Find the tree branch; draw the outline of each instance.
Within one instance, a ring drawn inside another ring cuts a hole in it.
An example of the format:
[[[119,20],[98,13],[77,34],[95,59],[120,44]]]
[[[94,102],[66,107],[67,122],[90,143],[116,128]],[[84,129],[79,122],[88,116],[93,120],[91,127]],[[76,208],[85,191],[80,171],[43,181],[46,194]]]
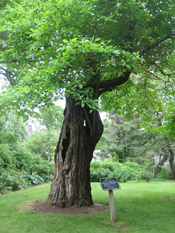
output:
[[[155,63],[154,65],[157,67],[161,74],[165,76],[170,77],[172,76],[172,72],[171,74],[166,73]]]
[[[163,82],[166,83],[166,81],[159,77],[154,73],[150,71],[146,70],[146,72],[148,75],[152,75],[154,78]]]
[[[110,80],[102,81],[99,83],[99,96],[103,93],[108,91],[112,91],[116,86],[119,86],[123,84],[129,79],[131,73],[132,72],[128,71],[124,73],[124,75],[118,78]]]
[[[158,41],[154,44],[149,47],[142,50],[141,53],[142,54],[143,54],[158,46],[160,44],[168,39],[175,39],[175,35],[173,34],[169,34],[167,35],[163,38]]]
[[[166,85],[173,83],[175,83],[175,80],[172,79],[172,81],[168,80],[164,80],[156,75],[157,74],[150,71],[146,70],[146,72],[147,74],[152,76],[153,79],[159,80],[165,84]],[[169,77],[169,76],[167,73],[168,79]],[[165,75],[166,77],[166,74],[164,74]]]
[[[0,72],[0,75],[2,75],[8,80],[11,85],[14,85],[15,84],[14,75],[13,73],[8,71],[7,69],[0,67],[0,70],[3,72]]]
[[[2,72],[0,72],[0,75],[2,75],[6,77],[6,74]]]

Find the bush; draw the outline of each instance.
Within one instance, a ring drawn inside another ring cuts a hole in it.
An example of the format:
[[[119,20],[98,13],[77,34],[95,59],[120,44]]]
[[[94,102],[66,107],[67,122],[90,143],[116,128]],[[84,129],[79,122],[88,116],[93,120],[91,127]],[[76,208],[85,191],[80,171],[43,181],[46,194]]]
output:
[[[26,172],[23,176],[23,177],[28,184],[29,186],[30,184],[35,185],[42,184],[46,182],[50,182],[51,181],[53,177],[48,175],[42,174],[31,173],[33,174],[31,175],[27,173]]]
[[[144,180],[149,180],[149,179],[154,177],[153,170],[152,172],[144,168],[143,168],[141,172],[141,178]]]
[[[40,176],[36,174],[28,175],[30,174],[25,174],[23,177],[25,180],[31,184],[35,185],[42,184],[45,182],[43,178]]]
[[[23,179],[23,174],[14,170],[10,170],[12,171],[6,171],[2,172],[2,174],[0,176],[0,193],[6,193],[10,190],[14,191],[22,189],[20,188],[22,187],[26,187],[27,183],[26,184],[24,177]]]
[[[41,176],[53,176],[54,162],[52,161],[53,162],[49,162],[45,160],[40,157],[35,156],[33,165],[32,166],[32,173],[34,173]]]
[[[7,166],[11,167],[12,166],[11,157],[11,151],[9,150],[9,146],[6,144],[0,144],[0,171],[4,170],[3,169],[7,168]]]
[[[12,113],[8,113],[8,114],[0,118],[0,193],[5,193],[10,190],[14,191],[31,184],[41,184],[45,182],[51,181],[53,175],[53,171],[54,167],[53,162],[48,162],[48,160],[52,160],[53,152],[56,146],[58,138],[58,133],[53,132],[49,131],[44,131],[30,135],[26,143],[24,141],[26,134],[25,126],[22,121],[23,120],[18,118]],[[32,152],[36,149],[36,153]]]
[[[159,178],[166,179],[172,179],[173,177],[173,175],[170,169],[168,168],[163,168],[160,170],[159,177]]]
[[[108,176],[110,172],[110,171],[107,167],[106,169],[101,167],[102,168],[95,169],[91,169],[91,181],[95,181],[93,182],[98,181],[100,180],[98,179],[104,177],[108,177]]]
[[[33,185],[42,184],[42,183],[51,181],[53,176],[53,172],[54,166],[53,162],[49,162],[47,161],[35,154],[28,153],[22,145],[18,144],[12,144],[8,145],[2,144],[0,146],[0,193],[6,193],[10,190],[14,191],[20,189],[20,187],[25,187],[28,185]]]
[[[129,162],[122,164],[118,162],[107,161],[99,162],[95,161],[91,163],[91,181],[95,182],[99,181],[99,178],[106,177],[116,177],[119,181],[124,182],[128,181],[129,180],[140,180],[141,178],[141,172],[138,164],[131,162]]]

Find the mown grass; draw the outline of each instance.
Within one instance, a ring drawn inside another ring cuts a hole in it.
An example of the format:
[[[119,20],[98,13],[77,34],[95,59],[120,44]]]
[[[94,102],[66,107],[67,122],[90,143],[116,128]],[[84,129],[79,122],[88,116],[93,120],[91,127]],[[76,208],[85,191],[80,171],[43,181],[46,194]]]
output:
[[[43,213],[32,211],[21,211],[21,208],[28,203],[40,200],[46,200],[51,186],[48,184],[26,189],[26,190],[15,192],[4,195],[0,195],[0,233],[70,233],[108,233],[112,232],[147,233],[149,232],[154,233],[175,233],[175,182],[171,181],[152,181],[148,183],[144,182],[129,182],[121,185],[121,190],[114,190],[115,207],[117,222],[112,224],[110,221],[109,208],[107,212],[88,215],[69,215],[59,214]],[[108,193],[107,191],[102,191],[99,183],[92,183],[92,191],[94,202],[109,204]]]

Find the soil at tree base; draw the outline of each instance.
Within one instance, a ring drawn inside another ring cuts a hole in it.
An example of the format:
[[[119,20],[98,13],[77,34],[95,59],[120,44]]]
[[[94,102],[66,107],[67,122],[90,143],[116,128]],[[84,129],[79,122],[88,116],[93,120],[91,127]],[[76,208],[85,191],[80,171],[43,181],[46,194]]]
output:
[[[38,202],[33,202],[28,204],[21,209],[24,210],[33,210],[45,213],[64,214],[70,214],[74,215],[83,214],[93,214],[99,212],[104,212],[108,209],[107,208],[106,206],[101,204],[95,203],[91,206],[78,206],[64,207],[66,208],[59,207],[56,205],[51,204],[46,201],[36,201]]]

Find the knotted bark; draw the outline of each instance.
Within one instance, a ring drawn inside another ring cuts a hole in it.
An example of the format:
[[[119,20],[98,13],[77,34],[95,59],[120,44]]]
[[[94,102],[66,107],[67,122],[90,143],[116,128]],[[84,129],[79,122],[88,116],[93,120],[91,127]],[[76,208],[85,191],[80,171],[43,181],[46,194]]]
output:
[[[52,204],[56,204],[60,206],[65,207],[75,205],[79,206],[84,205],[88,206],[93,204],[91,193],[90,180],[90,163],[93,157],[93,152],[95,149],[95,147],[101,136],[103,131],[103,126],[98,112],[94,110],[91,114],[87,107],[83,109],[80,105],[76,105],[75,99],[69,98],[66,101],[66,106],[64,114],[64,120],[60,137],[57,147],[55,155],[55,165],[54,178],[52,183],[51,190],[49,196],[49,200]]]

